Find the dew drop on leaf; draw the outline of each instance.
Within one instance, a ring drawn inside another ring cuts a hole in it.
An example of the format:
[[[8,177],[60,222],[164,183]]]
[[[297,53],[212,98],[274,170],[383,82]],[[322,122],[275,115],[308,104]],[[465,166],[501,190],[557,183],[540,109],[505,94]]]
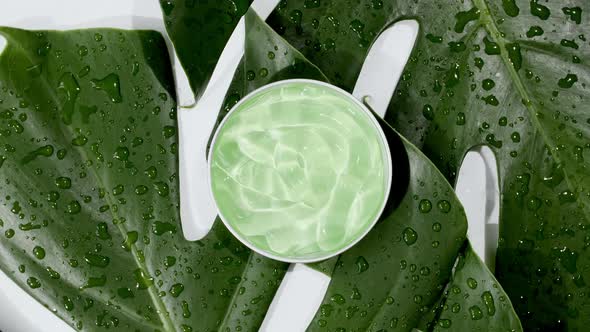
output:
[[[447,213],[450,212],[451,208],[451,205],[449,201],[445,200],[440,200],[437,204],[438,209],[443,213]]]
[[[530,3],[530,10],[532,15],[538,17],[543,20],[547,20],[550,16],[550,12],[549,8],[543,5],[538,3],[538,0],[531,0]]]
[[[177,297],[184,291],[184,285],[180,283],[175,283],[177,284],[172,285],[169,291],[169,292],[172,296],[176,298]]]
[[[32,289],[36,289],[42,286],[40,282],[37,278],[33,277],[29,277],[26,282],[27,282],[27,285]]]
[[[539,26],[531,26],[527,32],[526,31],[526,36],[529,38],[534,38],[532,37],[540,36],[544,34],[544,30]]]
[[[109,257],[104,256],[92,253],[87,253],[83,256],[87,264],[91,266],[104,268],[105,267],[109,265],[110,261]]]
[[[67,189],[71,188],[71,179],[67,177],[57,177],[55,181],[55,185],[60,189]]]
[[[369,264],[363,256],[359,256],[356,261],[357,271],[359,273],[365,272],[369,268]]]
[[[485,291],[481,296],[481,298],[487,310],[487,314],[490,316],[494,315],[496,311],[494,300],[492,295],[490,291]]]
[[[454,31],[458,33],[460,33],[464,31],[466,25],[470,22],[478,19],[480,15],[480,10],[476,7],[474,7],[467,11],[461,12],[460,12],[455,15],[456,22],[454,27]]]
[[[476,280],[472,278],[468,278],[467,280],[467,284],[469,288],[474,289],[476,289],[478,285],[477,281]]]
[[[101,79],[95,79],[91,80],[91,83],[94,88],[98,90],[104,91],[112,102],[117,103],[122,103],[122,98],[120,90],[120,85],[119,76],[113,73],[112,73]]]
[[[34,256],[39,260],[41,260],[45,258],[46,254],[45,249],[39,246],[35,246],[37,247],[34,247],[33,252]]]
[[[515,1],[516,0],[502,0],[502,6],[506,14],[511,17],[515,17],[519,15],[520,10]]]
[[[346,301],[344,297],[342,295],[338,294],[335,294],[331,296],[330,299],[333,303],[335,303],[339,305],[346,303]]]
[[[469,308],[469,310],[470,316],[472,320],[479,320],[483,318],[483,313],[480,307],[476,305],[475,305]]]
[[[430,212],[432,208],[432,204],[430,200],[426,199],[422,199],[419,204],[419,211],[422,213],[426,213]]]
[[[561,9],[565,15],[569,16],[571,20],[575,22],[577,24],[581,24],[582,8],[578,7],[565,7]]]
[[[558,84],[559,87],[565,89],[571,88],[578,80],[578,76],[574,74],[568,74],[563,78],[559,79]]]
[[[413,229],[409,227],[405,228],[402,234],[403,239],[407,246],[412,245],[417,241],[418,236],[417,232]]]

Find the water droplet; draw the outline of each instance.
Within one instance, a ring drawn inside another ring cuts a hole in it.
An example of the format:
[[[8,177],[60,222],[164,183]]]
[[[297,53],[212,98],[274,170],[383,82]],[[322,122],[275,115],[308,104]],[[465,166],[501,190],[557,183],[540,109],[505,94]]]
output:
[[[120,184],[116,186],[115,186],[112,191],[112,194],[115,196],[121,195],[124,191],[124,186]]]
[[[66,208],[66,212],[69,214],[78,214],[81,210],[81,206],[78,201],[74,200],[67,204]]]
[[[138,240],[139,235],[137,231],[129,231],[128,233],[127,231],[126,237],[122,245],[122,248],[127,251],[130,251],[132,247]]]
[[[44,248],[37,246],[35,248],[34,246],[33,253],[34,255],[37,259],[42,260],[45,258],[46,254]]]
[[[471,278],[468,278],[467,280],[467,284],[469,288],[474,289],[476,289],[478,285],[478,283],[475,279]]]
[[[331,301],[339,305],[345,304],[346,302],[345,298],[341,295],[339,294],[335,294],[330,297],[330,299]]]
[[[566,77],[559,79],[558,84],[559,87],[565,89],[571,88],[577,81],[578,83],[578,76],[574,74],[567,74]]]
[[[185,318],[189,318],[191,317],[191,313],[188,302],[184,301],[183,300],[181,306],[182,304],[183,317]]]
[[[518,6],[516,4],[515,0],[502,0],[502,6],[506,14],[511,17],[515,17],[518,16],[520,10]]]
[[[109,265],[110,261],[109,257],[104,256],[92,253],[87,253],[83,256],[87,264],[91,266],[99,267],[103,268]]]
[[[560,43],[560,45],[566,47],[574,49],[579,49],[579,45],[573,40],[562,39]]]
[[[55,184],[56,186],[61,189],[67,189],[71,188],[71,179],[67,177],[58,177],[57,179],[56,177]]]
[[[452,324],[451,320],[447,319],[441,319],[438,321],[438,325],[443,328],[450,328]]]
[[[158,181],[160,182],[155,182],[153,185],[157,192],[159,196],[163,197],[167,197],[169,194],[169,187],[166,183],[162,182]]]
[[[443,41],[443,37],[441,36],[436,36],[429,33],[426,36],[427,40],[428,40],[433,43],[442,43]]]
[[[76,137],[72,140],[72,145],[77,146],[84,146],[88,141],[87,137],[83,136],[84,135],[80,135]]]
[[[482,101],[483,99],[487,105],[496,106],[500,105],[499,104],[499,102],[497,99],[494,95],[490,95],[488,96],[482,97]]]
[[[363,256],[359,256],[356,261],[357,271],[359,273],[365,272],[369,268],[369,264]]]
[[[417,232],[413,229],[409,227],[406,227],[403,232],[402,235],[404,241],[409,247],[409,245],[413,245],[417,240],[418,236]]]
[[[184,291],[184,285],[180,283],[175,283],[177,284],[172,285],[169,291],[169,292],[172,296],[176,298],[177,297]]]
[[[117,295],[123,299],[134,298],[134,294],[132,290],[130,288],[125,287],[117,289]]]
[[[522,56],[520,46],[518,43],[510,43],[505,46],[508,53],[508,57],[513,66],[516,71],[520,70],[522,66]]]
[[[70,72],[66,72],[61,76],[59,80],[57,89],[59,94],[62,105],[61,112],[62,110],[62,119],[64,123],[68,125],[72,123],[72,118],[74,113],[76,101],[81,90],[79,85],[74,75]]]
[[[532,37],[540,36],[544,34],[544,30],[539,26],[531,26],[527,32],[526,31],[526,36],[529,38],[534,38]]]
[[[27,280],[27,285],[32,289],[36,289],[42,286],[40,282],[37,278],[33,277],[29,277]]]
[[[41,156],[45,157],[49,157],[53,155],[54,149],[52,145],[46,145],[30,152],[24,157],[22,158],[21,162],[22,164],[26,164],[34,160],[38,157]]]
[[[422,213],[426,213],[430,212],[432,208],[432,204],[430,200],[426,199],[422,199],[419,204],[419,211]]]
[[[106,240],[110,239],[111,237],[108,231],[108,225],[104,222],[99,222],[101,223],[97,224],[96,231],[96,235],[99,239]]]
[[[165,259],[164,264],[168,269],[176,264],[176,258],[172,256],[167,256]]]
[[[461,41],[457,42],[449,42],[448,45],[451,51],[451,52],[458,53],[465,51],[466,49],[467,48],[465,43]]]
[[[83,286],[80,287],[81,290],[90,288],[101,287],[105,285],[107,280],[106,276],[102,275],[104,276],[94,277],[90,277]]]
[[[466,25],[470,22],[478,19],[480,15],[480,10],[476,7],[474,7],[467,11],[461,12],[460,12],[455,15],[456,22],[454,27],[454,31],[458,33],[462,33],[463,32]]]
[[[451,205],[449,201],[445,200],[440,200],[437,204],[438,209],[443,213],[447,213],[450,212],[451,208]]]
[[[117,103],[122,103],[122,98],[120,90],[120,85],[119,76],[113,73],[112,73],[101,79],[95,79],[91,80],[92,85],[95,89],[100,90],[105,92],[112,102]]]
[[[495,86],[495,82],[493,80],[489,79],[484,79],[482,82],[482,88],[487,91],[488,91],[494,88]]]
[[[486,291],[481,295],[482,301],[483,301],[485,305],[487,310],[487,314],[490,316],[494,315],[496,310],[494,300],[492,295],[490,291]]]
[[[147,193],[148,191],[148,187],[144,185],[137,185],[135,189],[135,194],[139,195],[143,195]]]
[[[538,17],[543,20],[547,20],[550,16],[550,12],[549,8],[545,6],[538,3],[538,0],[531,0],[530,3],[530,10],[532,15]]]
[[[578,7],[563,7],[562,10],[564,14],[569,16],[571,20],[575,22],[577,24],[581,24],[582,8]]]
[[[53,270],[51,267],[47,267],[46,270],[50,278],[55,280],[59,280],[61,276],[60,275],[57,271]]]
[[[176,128],[172,126],[165,126],[162,132],[164,137],[167,138],[173,137],[176,133]]]
[[[69,297],[65,296],[61,299],[63,299],[64,307],[66,311],[72,311],[74,308],[74,304],[72,300]]]
[[[147,175],[149,179],[154,179],[156,178],[158,173],[156,167],[152,166],[150,166],[144,171],[145,175]]]
[[[451,307],[451,311],[454,313],[456,313],[460,312],[461,308],[461,305],[458,303],[454,303]]]
[[[127,161],[130,153],[127,147],[117,147],[113,155],[114,158],[121,161]]]
[[[432,106],[427,104],[427,105],[424,106],[423,109],[422,113],[425,119],[426,118],[428,120],[433,120],[434,118],[434,110]]]
[[[172,224],[167,222],[155,221],[153,224],[152,228],[152,232],[157,235],[162,235],[168,232],[172,233],[176,233],[176,227]]]
[[[250,70],[248,70],[246,74],[246,78],[249,82],[250,81],[254,80],[256,75],[254,71]]]
[[[394,303],[394,298],[390,296],[389,296],[387,297],[386,298],[386,304],[390,305]]]
[[[483,68],[484,64],[484,60],[481,58],[478,57],[474,59],[474,64],[477,68],[481,70]]]
[[[498,44],[490,40],[486,37],[485,36],[483,40],[484,42],[484,52],[489,55],[497,55],[501,53],[501,52],[500,48]]]
[[[461,126],[465,124],[466,120],[465,115],[463,112],[459,112],[458,114],[457,112],[456,125],[457,125]]]
[[[483,313],[479,306],[475,305],[471,307],[470,306],[469,311],[470,315],[472,320],[479,320],[483,318]]]
[[[576,194],[573,192],[569,190],[564,190],[558,194],[558,199],[561,205],[562,204],[571,203],[576,201]]]

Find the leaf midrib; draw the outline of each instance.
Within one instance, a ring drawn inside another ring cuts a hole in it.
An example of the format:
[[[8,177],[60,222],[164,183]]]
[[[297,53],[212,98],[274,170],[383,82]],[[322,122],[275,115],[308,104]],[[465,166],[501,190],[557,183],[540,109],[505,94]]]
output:
[[[526,89],[522,80],[510,60],[506,47],[506,41],[503,37],[495,22],[488,5],[487,0],[473,0],[474,4],[481,11],[480,20],[492,40],[499,45],[500,51],[500,56],[510,76],[510,77],[522,99],[525,107],[529,113],[529,118],[552,153],[553,157],[558,164],[562,163],[555,144],[539,121],[537,114],[538,113]],[[564,177],[569,190],[574,190],[568,170],[565,166],[563,169]],[[585,214],[588,214],[586,209],[584,209]]]
[[[173,324],[166,307],[159,297],[155,285],[151,285],[147,289],[151,299],[156,308],[156,312],[158,315],[165,331],[176,331]],[[60,105],[60,101],[48,80],[46,73],[40,76],[46,88],[46,90],[57,105]],[[137,250],[137,246],[131,243],[130,248],[131,254],[136,265],[145,272],[149,273],[147,266],[140,261]],[[32,57],[30,57],[28,51],[22,47],[20,43],[12,38],[12,36],[9,32],[3,35],[8,41],[12,41],[12,47],[17,47],[24,56],[33,63]],[[59,122],[58,127],[65,141],[69,137],[73,137],[73,130],[67,125],[64,131],[64,126]],[[106,188],[96,169],[95,163],[92,163],[91,172],[100,188]],[[117,228],[121,234],[122,238],[126,238],[128,231],[125,225],[121,223],[116,223]],[[84,161],[90,161],[84,148],[80,146],[77,150]],[[109,191],[105,196],[110,207],[116,204],[113,200]],[[114,220],[120,220],[120,215],[111,208],[109,210]]]

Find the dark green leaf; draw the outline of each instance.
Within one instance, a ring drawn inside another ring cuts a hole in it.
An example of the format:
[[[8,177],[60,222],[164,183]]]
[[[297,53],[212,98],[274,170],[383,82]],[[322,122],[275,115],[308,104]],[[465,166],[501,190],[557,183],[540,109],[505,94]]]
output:
[[[170,331],[242,329],[257,330],[288,266],[254,254],[242,245],[218,221],[206,238],[196,242],[187,242],[182,235],[179,213],[178,166],[174,88],[166,44],[159,33],[148,31],[124,31],[105,29],[61,32],[47,31],[33,32],[2,27],[0,31],[9,44],[0,57],[0,192],[0,230],[0,268],[34,297],[75,328],[87,330]]]
[[[463,210],[451,187],[435,166],[410,143],[396,134],[387,124],[383,123],[396,163],[394,185],[385,217],[365,239],[342,255],[337,262],[331,260],[311,266],[333,277],[323,304],[309,330],[326,330],[336,331],[340,328],[363,331],[384,329],[407,330],[413,327],[427,328],[437,323],[438,304],[445,301],[445,287],[451,276],[453,267],[465,242],[467,224]],[[308,77],[322,79],[323,75],[313,66],[311,72],[295,72],[292,64],[299,60],[309,66],[308,62],[298,53],[291,50],[290,46],[259,20],[252,10],[246,14],[247,27],[246,52],[241,65],[241,72],[258,70],[260,61],[271,73],[282,72],[281,79]],[[243,94],[272,81],[244,80],[239,71],[234,78],[226,103],[236,94],[236,103]],[[269,61],[266,52],[276,45],[285,50],[287,58],[279,62]],[[501,321],[503,328],[521,330],[517,319],[509,304],[506,313],[497,314],[511,316],[511,321]],[[480,264],[470,268],[480,271],[478,276],[492,284],[493,276]],[[476,328],[480,324],[476,322],[469,326]],[[221,110],[220,119],[226,114]]]
[[[169,36],[175,47],[176,53],[187,75],[189,82],[197,100],[203,92],[208,82],[226,43],[241,17],[247,10],[253,0],[231,0],[209,1],[185,0],[160,0],[166,28]]]
[[[522,0],[512,1],[488,0],[452,1],[375,0],[370,2],[342,1],[323,1],[318,8],[306,8],[299,3],[283,1],[269,19],[270,24],[324,72],[335,84],[351,89],[371,43],[387,25],[404,18],[416,18],[421,26],[417,43],[391,104],[388,121],[427,155],[450,181],[454,181],[465,153],[474,146],[484,144],[492,148],[497,158],[499,175],[501,227],[496,270],[498,278],[509,294],[526,330],[586,330],[590,322],[589,273],[590,256],[585,254],[590,242],[588,227],[590,178],[588,168],[589,113],[587,84],[590,78],[588,67],[590,25],[584,23],[585,15],[590,12],[590,3],[582,1],[547,2]],[[456,53],[451,46],[460,41],[467,47]],[[333,48],[321,47],[328,42]],[[298,20],[291,20],[295,12]]]
[[[434,330],[439,331],[446,331],[450,329],[456,331],[508,331],[521,330],[520,322],[507,296],[485,265],[477,256],[469,244],[463,250],[455,269],[451,283],[448,284],[444,303],[442,305],[442,311]]]

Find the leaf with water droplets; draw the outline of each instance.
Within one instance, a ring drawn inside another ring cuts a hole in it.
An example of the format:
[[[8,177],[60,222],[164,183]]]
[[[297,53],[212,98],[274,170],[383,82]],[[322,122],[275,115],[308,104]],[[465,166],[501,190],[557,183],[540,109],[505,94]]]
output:
[[[174,145],[178,144],[176,114],[156,110],[174,110],[176,106],[172,71],[165,41],[158,32],[97,29],[73,31],[27,31],[0,27],[8,43],[0,58],[0,97],[2,105],[19,105],[14,109],[0,109],[0,207],[2,238],[0,242],[0,268],[34,297],[77,330],[101,331],[107,328],[126,331],[175,331],[232,329],[258,330],[288,265],[260,257],[239,243],[218,220],[207,237],[195,242],[187,241],[181,231],[179,208],[178,159]],[[251,311],[246,321],[241,314],[245,305]],[[12,134],[4,135],[6,127]]]

